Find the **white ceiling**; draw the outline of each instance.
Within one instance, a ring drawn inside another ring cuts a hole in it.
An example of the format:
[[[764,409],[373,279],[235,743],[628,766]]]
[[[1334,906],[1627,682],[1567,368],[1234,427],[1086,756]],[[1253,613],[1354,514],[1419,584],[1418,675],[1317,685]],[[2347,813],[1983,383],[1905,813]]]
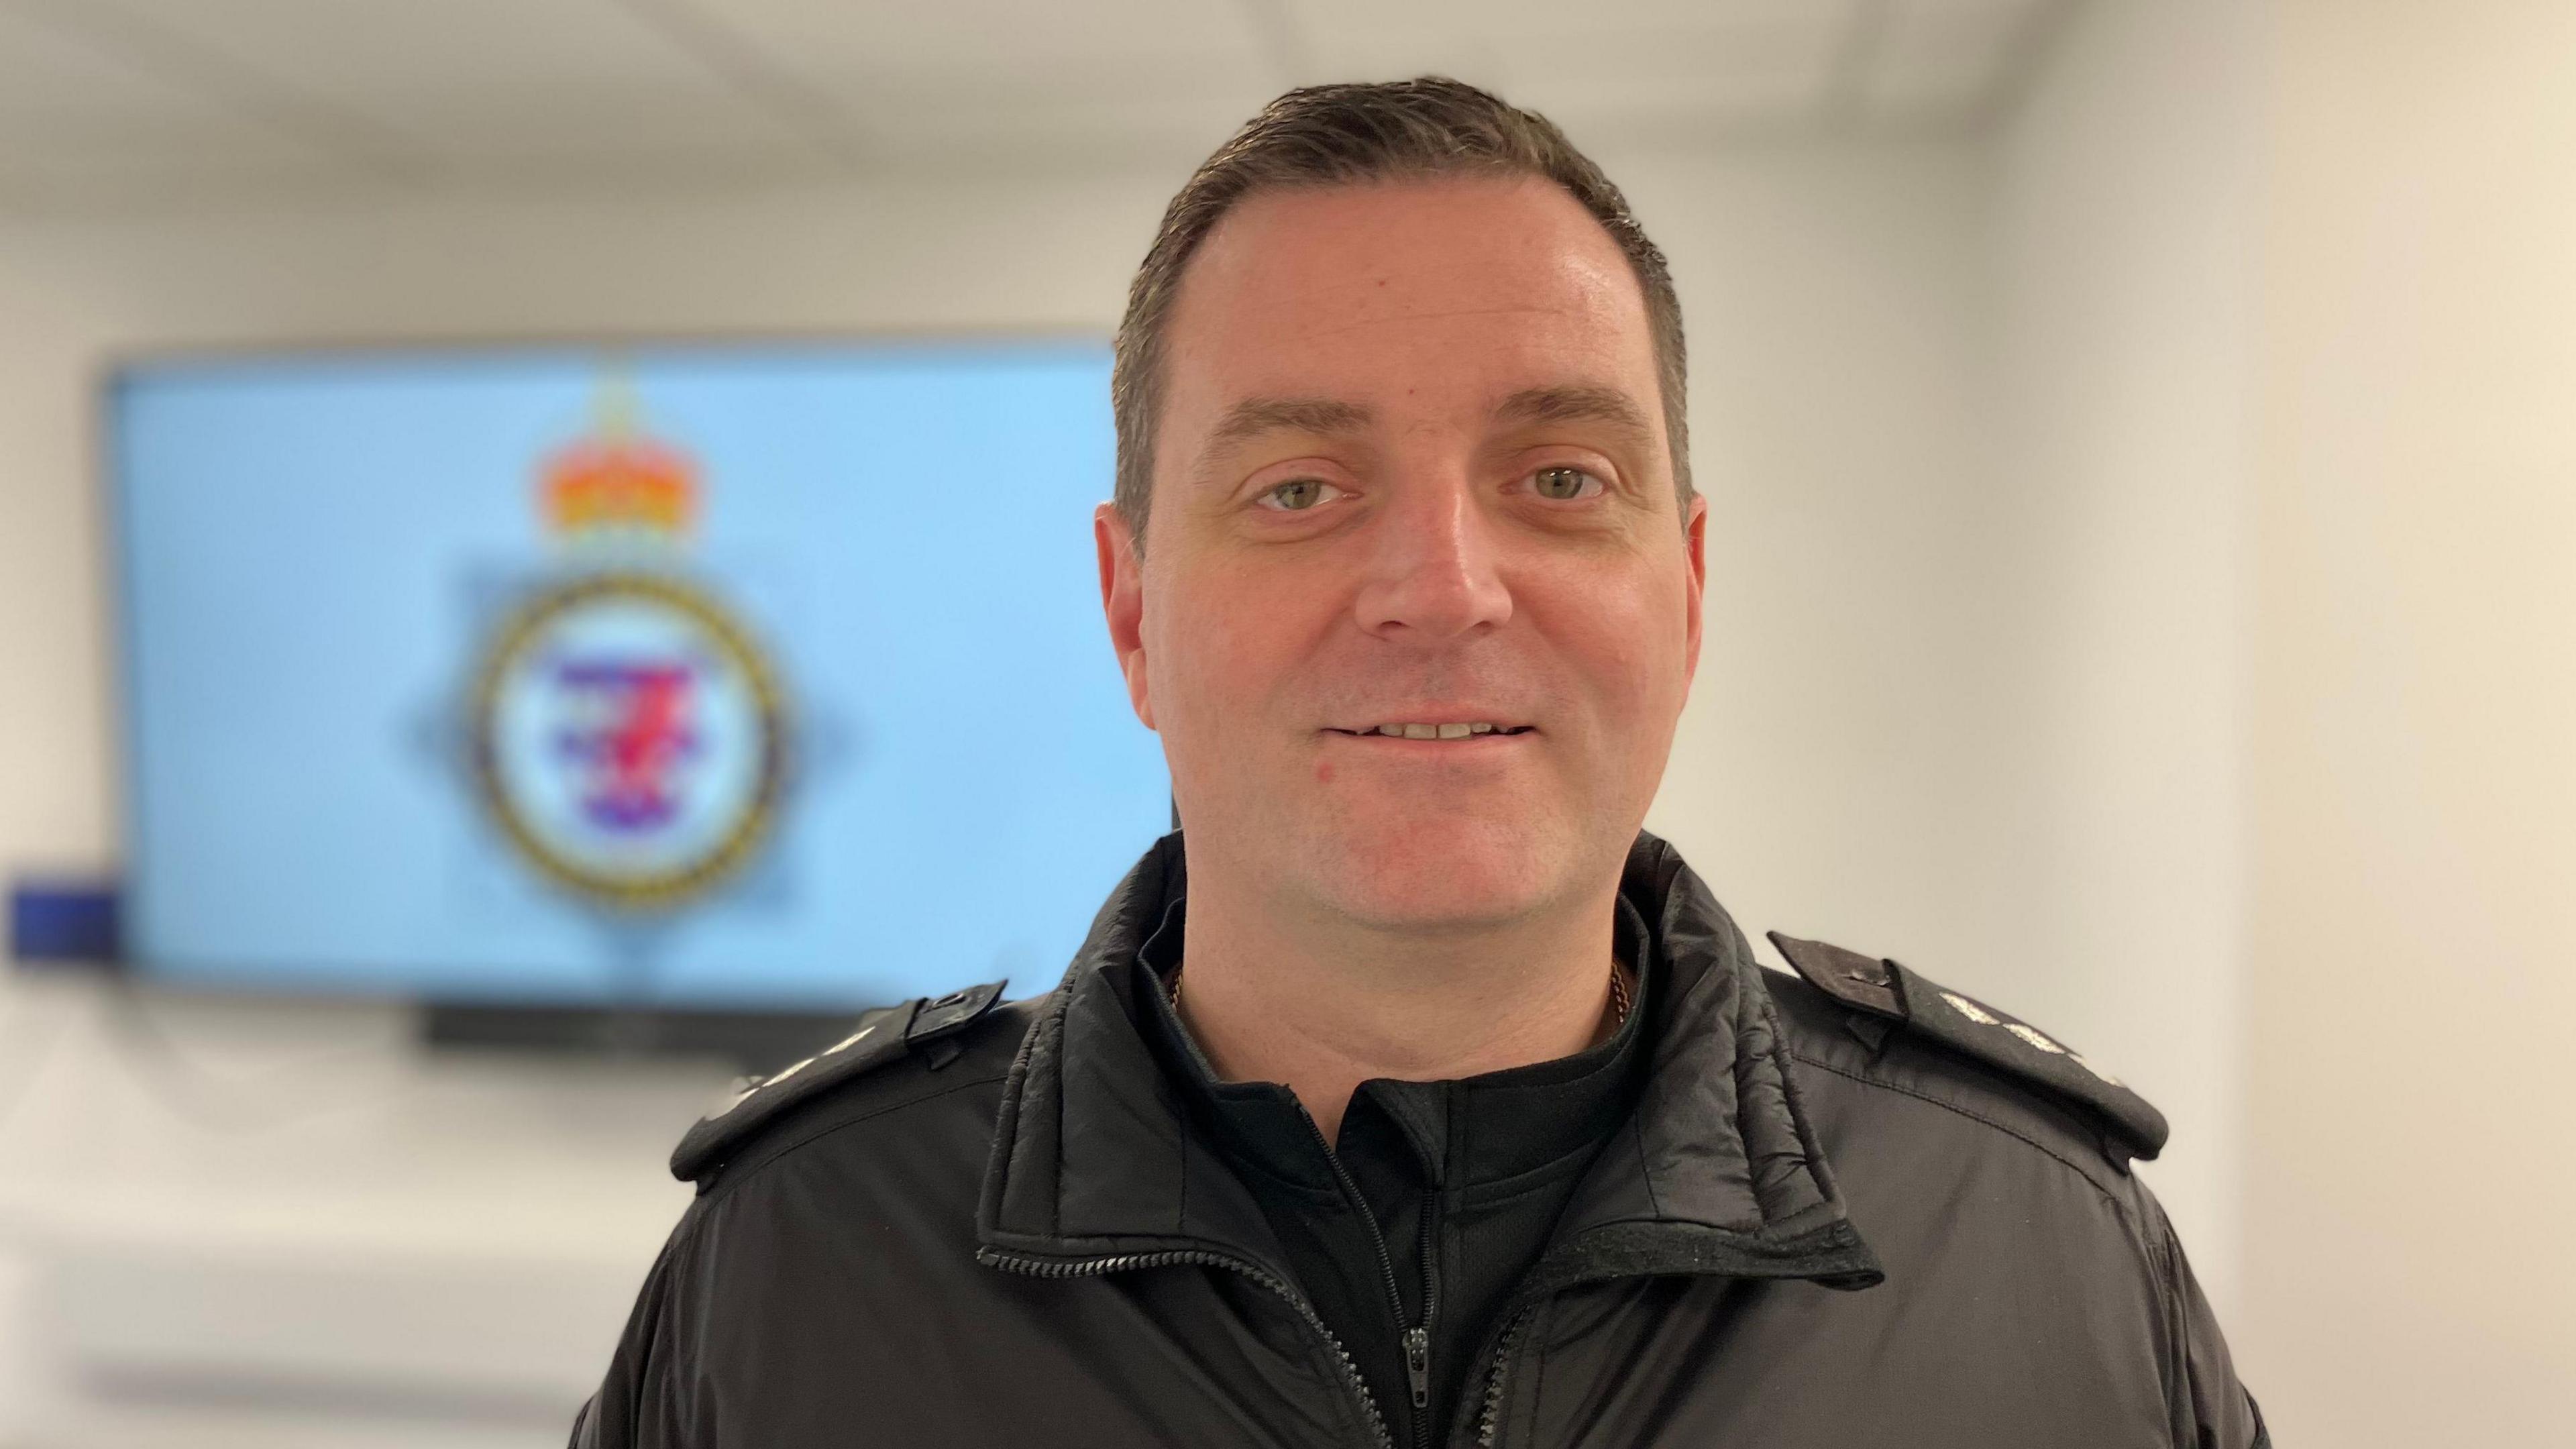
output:
[[[1847,128],[1955,125],[1986,115],[2011,90],[2063,0],[1302,0],[7,0],[0,0],[0,208],[220,195],[273,188],[1059,166],[1184,166],[1203,155],[1261,102],[1292,83],[1440,71],[1483,83],[1553,116],[1587,146],[1688,145]]]

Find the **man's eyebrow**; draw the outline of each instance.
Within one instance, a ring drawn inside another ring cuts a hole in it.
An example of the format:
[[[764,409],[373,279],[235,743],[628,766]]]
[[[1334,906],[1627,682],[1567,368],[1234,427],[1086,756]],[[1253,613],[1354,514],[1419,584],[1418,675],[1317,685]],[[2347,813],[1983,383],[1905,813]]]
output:
[[[1509,396],[1495,407],[1496,420],[1523,423],[1587,421],[1607,423],[1644,445],[1653,442],[1654,428],[1643,408],[1624,391],[1609,387],[1585,385],[1566,385],[1527,389]]]
[[[1212,432],[1208,446],[1213,449],[1278,430],[1323,434],[1346,434],[1363,430],[1375,420],[1371,410],[1358,404],[1322,398],[1252,398],[1238,402],[1228,409]]]

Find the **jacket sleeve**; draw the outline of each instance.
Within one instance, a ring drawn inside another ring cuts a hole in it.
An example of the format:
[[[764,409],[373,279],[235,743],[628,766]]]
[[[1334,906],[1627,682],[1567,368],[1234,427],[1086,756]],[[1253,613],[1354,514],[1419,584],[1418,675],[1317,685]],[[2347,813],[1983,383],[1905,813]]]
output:
[[[683,1430],[687,1421],[678,1396],[687,1378],[680,1360],[690,1339],[685,1278],[698,1214],[694,1210],[684,1217],[650,1270],[598,1390],[575,1416],[569,1449],[713,1449],[702,1438]]]
[[[2179,1449],[2268,1449],[2270,1441],[2257,1404],[2237,1376],[2226,1341],[2169,1220],[2150,1197],[2165,1275],[2163,1294],[2175,1344],[2173,1360],[2178,1382],[2172,1384]]]

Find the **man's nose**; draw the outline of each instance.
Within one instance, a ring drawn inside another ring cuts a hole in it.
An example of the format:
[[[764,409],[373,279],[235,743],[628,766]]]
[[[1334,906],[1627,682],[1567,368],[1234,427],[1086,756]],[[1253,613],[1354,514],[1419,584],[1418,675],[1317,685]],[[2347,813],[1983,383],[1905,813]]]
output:
[[[1514,604],[1504,578],[1494,523],[1479,506],[1471,481],[1461,473],[1443,473],[1404,479],[1372,527],[1369,575],[1355,602],[1359,626],[1371,633],[1396,642],[1443,643],[1508,621]]]

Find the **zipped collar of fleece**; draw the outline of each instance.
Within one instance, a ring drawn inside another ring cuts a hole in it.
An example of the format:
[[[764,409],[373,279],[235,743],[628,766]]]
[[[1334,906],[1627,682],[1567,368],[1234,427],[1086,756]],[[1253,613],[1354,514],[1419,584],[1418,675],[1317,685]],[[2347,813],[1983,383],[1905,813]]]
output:
[[[1627,860],[1621,887],[1651,925],[1665,979],[1648,996],[1651,1059],[1630,1126],[1605,1145],[1576,1190],[1550,1244],[1515,1296],[1525,1300],[1585,1281],[1661,1273],[1811,1279],[1838,1288],[1867,1288],[1884,1276],[1852,1225],[1785,1069],[1777,1017],[1742,933],[1668,843],[1641,833]],[[1135,1027],[1125,999],[1139,946],[1185,883],[1180,833],[1159,840],[1105,903],[1051,1004],[1025,1038],[1005,1086],[977,1217],[980,1244],[1007,1254],[1070,1261],[1174,1251],[1213,1253],[1247,1261],[1286,1280],[1275,1236],[1257,1201],[1207,1140]]]

